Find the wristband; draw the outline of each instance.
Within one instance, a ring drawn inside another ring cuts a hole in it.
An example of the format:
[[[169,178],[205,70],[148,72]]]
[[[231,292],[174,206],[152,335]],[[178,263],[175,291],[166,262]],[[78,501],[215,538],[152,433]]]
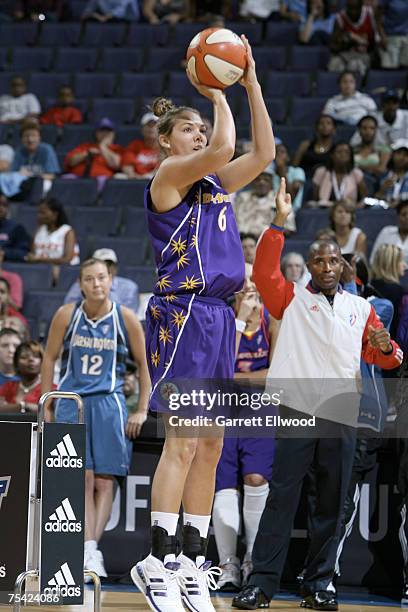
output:
[[[235,323],[236,329],[237,331],[242,333],[245,331],[247,324],[245,321],[239,319],[235,319]]]

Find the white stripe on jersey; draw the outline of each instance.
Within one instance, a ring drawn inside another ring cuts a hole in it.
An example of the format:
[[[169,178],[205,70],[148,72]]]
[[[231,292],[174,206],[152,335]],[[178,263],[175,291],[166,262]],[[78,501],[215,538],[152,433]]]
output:
[[[201,294],[204,289],[206,285],[204,274],[202,266],[201,257],[199,249],[199,231],[201,215],[202,191],[200,185],[199,194],[199,203],[197,219],[196,242],[196,251],[201,275],[202,279],[202,287],[198,293]]]

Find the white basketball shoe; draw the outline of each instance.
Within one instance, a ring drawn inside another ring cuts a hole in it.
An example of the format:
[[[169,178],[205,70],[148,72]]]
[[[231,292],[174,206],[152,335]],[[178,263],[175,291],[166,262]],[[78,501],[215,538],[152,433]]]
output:
[[[180,564],[180,571],[182,575],[180,583],[181,594],[184,605],[192,612],[216,612],[210,598],[209,589],[214,590],[218,588],[216,580],[216,576],[221,576],[222,572],[219,567],[211,566],[211,562],[207,561],[199,567],[187,556],[180,554],[177,559]]]
[[[107,578],[107,573],[104,565],[104,561],[103,556],[101,551],[97,549],[85,552],[84,559],[84,569],[93,571],[101,578]],[[89,576],[84,577],[84,582],[87,583],[92,582],[92,578]]]
[[[184,609],[181,597],[179,583],[181,578],[180,569],[180,564],[175,562],[167,563],[165,566],[162,561],[150,554],[147,558],[137,563],[131,570],[130,574],[132,579],[135,584],[144,595],[149,606],[153,610],[157,612],[182,612]]]

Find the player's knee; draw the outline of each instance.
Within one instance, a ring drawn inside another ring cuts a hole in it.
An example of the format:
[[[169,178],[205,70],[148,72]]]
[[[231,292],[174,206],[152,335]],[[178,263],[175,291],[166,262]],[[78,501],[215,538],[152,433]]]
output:
[[[197,449],[197,439],[176,439],[170,440],[166,439],[165,451],[166,455],[171,461],[175,461],[180,464],[185,465],[190,465],[194,459]]]
[[[197,452],[202,459],[209,465],[213,464],[217,465],[219,460],[221,456],[223,445],[223,438],[212,438],[200,438],[198,447]]]
[[[260,474],[256,473],[251,473],[253,474],[248,474],[244,476],[244,484],[249,486],[256,487],[263,486],[261,485],[267,484],[267,480]]]
[[[95,476],[95,489],[99,492],[107,492],[113,490],[113,478],[110,476]]]
[[[85,489],[88,491],[93,491],[95,485],[95,481],[94,472],[91,470],[86,470],[85,473]]]

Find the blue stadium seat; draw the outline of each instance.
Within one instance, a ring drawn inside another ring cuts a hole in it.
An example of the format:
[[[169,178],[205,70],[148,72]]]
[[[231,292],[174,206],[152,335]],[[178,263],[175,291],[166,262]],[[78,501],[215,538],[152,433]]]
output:
[[[119,207],[120,206],[134,206],[143,207],[144,203],[144,189],[148,181],[140,180],[118,180],[112,179],[107,181],[101,195],[102,203],[105,206]]]
[[[76,73],[74,79],[74,88],[75,94],[79,97],[95,97],[93,96],[103,97],[112,96],[114,91],[116,79],[116,74],[108,73]]]
[[[342,125],[338,125],[336,131],[336,141],[349,142],[351,138],[356,130],[356,128],[357,127],[344,124]]]
[[[123,235],[129,237],[136,236],[145,236],[147,233],[147,224],[146,213],[144,209],[132,206],[128,206],[125,210],[124,220],[123,227]]]
[[[20,71],[29,70],[48,70],[50,66],[52,57],[54,55],[51,49],[32,49],[25,47],[16,47],[13,52],[11,63],[11,69]]]
[[[242,21],[236,22],[232,21],[226,23],[226,28],[230,29],[238,35],[244,34],[250,42],[251,46],[261,44],[262,42],[262,36],[263,24],[259,22],[253,23]]]
[[[37,24],[31,23],[23,23],[15,24],[2,22],[1,27],[0,46],[5,47],[14,47],[28,45],[32,45],[36,42],[38,28]]]
[[[361,209],[356,211],[356,221],[355,225],[363,230],[366,234],[369,241],[373,241],[377,236],[380,229],[388,225],[397,225],[397,215],[395,209],[387,210],[373,210],[368,208],[366,209]]]
[[[203,30],[203,24],[195,24],[179,23],[174,26],[172,33],[171,44],[176,45],[182,49],[186,50],[194,36]]]
[[[129,265],[141,265],[145,263],[146,253],[146,241],[145,237],[139,238],[128,238],[118,237],[114,238],[110,237],[94,237],[93,246],[94,249],[107,248],[112,248],[117,255],[119,264],[125,262]]]
[[[283,70],[287,63],[287,47],[283,46],[275,46],[273,47],[267,47],[255,48],[253,52],[254,57],[258,70]]]
[[[69,3],[71,13],[74,20],[79,20],[81,18],[84,11],[84,1],[82,0],[70,0]]]
[[[294,23],[268,21],[265,36],[265,44],[276,45],[287,45],[296,44],[298,40],[298,25]]]
[[[316,77],[316,95],[319,96],[327,96],[327,97],[335,95],[339,93],[338,83],[337,82],[339,77],[338,73],[323,71],[318,71]],[[361,75],[356,75],[357,87],[359,89],[361,85]]]
[[[60,23],[44,22],[41,26],[38,44],[44,46],[56,47],[65,46],[73,46],[78,45],[81,31],[81,23]]]
[[[0,70],[2,71],[8,69],[9,65],[9,50],[6,48],[0,48]]]
[[[145,70],[151,72],[169,71],[172,70],[183,69],[181,64],[185,56],[184,48],[174,47],[169,47],[167,48],[151,48],[145,66]]]
[[[142,24],[132,23],[130,26],[126,42],[127,45],[145,48],[149,48],[153,46],[164,46],[168,44],[170,30],[167,24],[156,25],[153,27],[149,24]]]
[[[80,144],[86,142],[94,142],[94,135],[95,127],[92,125],[65,125],[63,131],[61,140],[58,144],[58,149],[61,150],[67,151],[71,150]]]
[[[143,63],[143,50],[126,48],[122,49],[108,48],[103,49],[100,67],[101,71],[112,72],[136,71],[141,70]]]
[[[45,336],[49,327],[51,321],[56,311],[63,303],[65,295],[65,291],[62,292],[54,290],[42,291],[38,290],[34,290],[29,292],[25,301],[23,312],[28,314],[29,316],[37,319],[39,328],[39,332],[41,336]]]
[[[11,79],[15,76],[23,76],[27,82],[28,90],[30,92],[29,83],[30,79],[30,75],[26,73],[20,74],[22,73],[10,72],[4,72],[0,74],[0,95],[4,94],[9,93],[10,87],[10,83]]]
[[[308,127],[300,127],[281,125],[277,125],[274,129],[275,136],[279,137],[288,149],[291,155],[293,155],[301,141],[311,136],[311,129]],[[271,119],[274,119],[273,115]]]
[[[269,115],[274,123],[278,123],[282,124],[285,120],[287,112],[287,102],[286,98],[266,98],[265,102],[268,109]],[[250,119],[251,119],[249,106],[246,100],[241,100],[241,104],[240,109],[237,115],[238,122],[245,123],[249,123]]]
[[[173,96],[191,96],[196,95],[197,91],[191,84],[186,76],[185,72],[173,71],[169,73],[169,78],[167,86],[167,91],[168,95]]]
[[[118,230],[121,212],[120,208],[103,207],[105,208],[84,206],[76,208],[74,214],[70,214],[71,222],[75,230],[78,237],[84,237],[88,235],[93,234],[100,236],[109,236],[116,235]]]
[[[326,101],[326,98],[302,98],[294,97],[292,100],[292,105],[290,115],[290,120],[292,125],[301,125],[314,123],[320,115]]]
[[[141,293],[152,293],[157,282],[157,277],[156,268],[149,266],[127,266],[125,267],[121,267],[119,273],[120,275],[136,282]]]
[[[131,97],[140,96],[141,92],[145,96],[159,96],[162,92],[162,87],[163,73],[134,74],[125,72],[122,75],[119,87],[119,95]]]
[[[75,72],[88,71],[92,71],[95,69],[97,60],[97,50],[90,48],[87,49],[83,48],[75,48],[59,47],[57,53],[54,69],[56,72],[63,71]]]
[[[312,71],[326,68],[330,54],[328,47],[310,46],[293,46],[291,50],[291,56],[290,67],[294,70],[299,70]]]
[[[365,90],[369,93],[375,90],[380,90],[384,91],[390,88],[403,90],[406,86],[407,72],[406,70],[398,70],[394,71],[386,70],[370,70],[367,77],[365,88]]]
[[[71,80],[70,77],[67,73],[49,73],[31,73],[30,83],[28,91],[42,97],[44,95],[57,97],[58,90],[63,85],[69,85]]]
[[[113,46],[118,46],[122,44],[125,36],[126,28],[126,24],[114,24],[106,23],[102,24],[87,22],[84,34],[81,43],[84,46],[88,46],[97,48],[101,48]]]
[[[199,111],[200,114],[203,115],[212,121],[213,115],[213,106],[211,102],[207,99],[203,97],[195,96],[191,98],[191,107]],[[176,105],[176,98],[172,97],[173,101]],[[234,99],[228,101],[231,106]]]
[[[33,235],[37,226],[37,208],[33,206],[25,204],[19,204],[16,208],[14,218],[15,221],[23,225],[27,231],[31,236]]]
[[[268,97],[279,97],[291,95],[306,96],[309,94],[310,88],[310,78],[308,73],[298,72],[283,72],[269,71],[266,75],[264,87],[264,95]]]
[[[61,201],[64,206],[68,207],[93,205],[97,199],[97,184],[96,180],[89,178],[66,179],[60,178],[56,178],[48,195],[55,197]]]
[[[127,146],[131,141],[138,139],[142,139],[142,134],[140,125],[133,125],[135,126],[117,127],[116,133],[115,142],[123,146]]]
[[[303,239],[287,238],[285,242],[283,250],[283,254],[287,253],[292,252],[300,253],[306,260],[307,258],[308,252],[311,240],[307,239]]]
[[[103,98],[93,98],[93,109],[91,115],[92,121],[96,123],[105,117],[108,117],[117,124],[130,123],[133,121],[135,113],[135,107],[134,100],[130,98],[123,98],[125,99],[116,98],[107,100]]]
[[[80,266],[63,265],[65,266],[61,266],[60,273],[58,281],[57,286],[58,291],[63,291],[67,292],[73,283],[77,281],[79,277]],[[83,260],[85,259],[81,251],[81,259]]]
[[[30,291],[38,289],[50,289],[52,285],[52,279],[53,273],[52,266],[47,264],[12,263],[5,263],[4,268],[5,270],[19,274],[23,280],[24,292],[25,294]]]
[[[328,210],[318,210],[303,208],[297,212],[296,217],[297,235],[312,240],[315,236],[318,230],[329,226]]]

